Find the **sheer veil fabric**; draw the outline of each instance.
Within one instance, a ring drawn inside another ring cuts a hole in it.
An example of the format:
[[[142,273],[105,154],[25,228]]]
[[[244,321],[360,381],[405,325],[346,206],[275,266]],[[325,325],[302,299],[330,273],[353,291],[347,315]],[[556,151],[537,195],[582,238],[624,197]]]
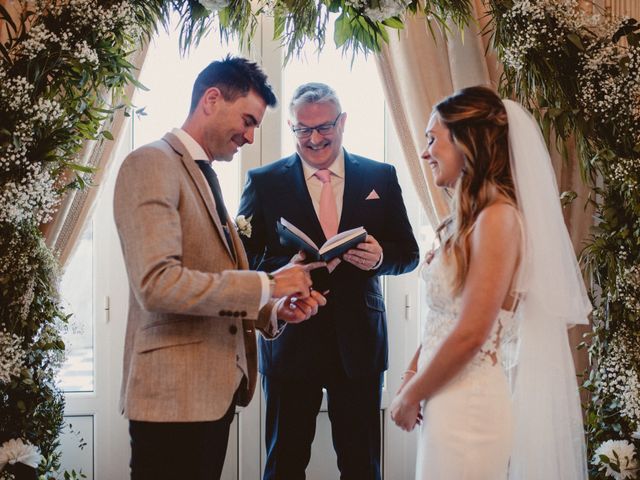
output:
[[[558,191],[548,151],[537,122],[521,105],[510,100],[503,100],[507,112],[509,129],[510,158],[519,207],[524,220],[526,243],[523,262],[517,286],[523,297],[518,310],[518,333],[517,364],[512,370],[515,426],[514,445],[509,467],[509,480],[578,480],[587,479],[587,467],[581,407],[575,372],[566,329],[573,324],[587,324],[591,306],[584,283],[562,215]]]

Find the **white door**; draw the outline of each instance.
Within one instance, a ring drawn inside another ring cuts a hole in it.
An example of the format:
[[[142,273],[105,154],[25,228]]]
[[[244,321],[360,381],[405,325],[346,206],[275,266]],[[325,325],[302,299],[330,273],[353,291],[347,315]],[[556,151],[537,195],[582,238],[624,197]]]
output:
[[[82,469],[88,479],[110,480],[128,478],[129,447],[128,424],[118,411],[118,402],[128,296],[127,281],[112,213],[112,196],[114,179],[119,163],[131,149],[157,139],[173,127],[181,124],[187,113],[193,78],[209,62],[237,49],[221,46],[215,33],[184,59],[178,57],[176,32],[169,36],[163,33],[153,42],[141,75],[141,82],[151,88],[151,92],[137,94],[133,103],[145,109],[146,116],[133,117],[126,133],[121,136],[115,163],[96,207],[93,221],[68,268],[63,289],[71,297],[77,324],[67,337],[71,341],[70,358],[63,375],[67,391],[66,418],[73,427],[63,438],[64,465],[69,469]],[[350,68],[351,59],[331,50],[332,42],[328,42],[319,64],[313,51],[307,56],[308,62],[294,62],[282,69],[282,53],[272,40],[272,24],[266,19],[249,55],[263,65],[280,99],[279,107],[268,113],[253,145],[245,147],[234,161],[217,166],[229,213],[236,212],[247,169],[274,161],[293,151],[293,141],[286,126],[287,103],[294,88],[305,81],[325,81],[336,88],[348,117],[344,145],[354,152],[396,165],[412,225],[419,226],[426,223],[402,157],[396,136],[385,109],[382,91],[372,59],[358,58]],[[416,438],[397,429],[390,420],[386,410],[398,385],[400,376],[417,345],[419,284],[414,272],[400,277],[388,277],[385,282],[390,350],[390,367],[387,373],[381,415],[384,477],[392,480],[413,478]],[[232,427],[223,479],[259,480],[264,463],[263,398],[260,388],[251,405],[237,411]],[[311,480],[339,478],[326,409],[324,404],[318,420],[316,437],[307,476]],[[415,227],[414,232],[422,244],[430,238],[432,231],[425,227]]]
[[[327,83],[335,89],[347,117],[343,145],[351,152],[392,164],[396,167],[410,221],[423,252],[423,245],[431,242],[433,231],[428,225],[408,172],[395,131],[385,105],[383,90],[373,58],[344,56],[334,47],[332,25],[327,30],[327,42],[320,56],[311,45],[298,57],[294,58],[282,68],[283,52],[272,39],[273,24],[269,18],[263,18],[260,45],[252,55],[265,69],[278,94],[279,106],[275,112],[269,114],[261,133],[261,148],[254,161],[266,165],[295,151],[294,139],[287,124],[288,116],[288,103],[295,88],[302,83],[316,81]],[[391,422],[387,409],[399,384],[399,379],[417,346],[419,335],[419,284],[417,270],[399,277],[388,277],[384,279],[390,349],[389,364],[383,392],[381,415],[382,435],[382,469],[384,478],[393,480],[414,478],[416,434],[405,434]],[[330,424],[326,408],[326,401],[323,401],[316,429],[316,435],[307,474],[309,480],[339,479],[336,456],[332,445]],[[264,456],[264,438],[261,448]]]

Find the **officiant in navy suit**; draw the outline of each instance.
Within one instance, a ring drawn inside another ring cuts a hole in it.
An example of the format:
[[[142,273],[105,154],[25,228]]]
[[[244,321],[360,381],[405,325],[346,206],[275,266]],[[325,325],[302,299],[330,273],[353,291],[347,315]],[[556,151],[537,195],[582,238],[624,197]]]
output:
[[[387,367],[387,325],[379,275],[397,275],[411,271],[418,263],[419,251],[409,223],[394,167],[346,152],[341,146],[346,116],[333,89],[322,83],[308,83],[297,88],[290,103],[290,126],[296,138],[296,154],[249,172],[239,211],[252,225],[242,237],[252,269],[270,271],[288,263],[297,252],[280,244],[275,224],[282,217],[301,229],[319,246],[336,233],[362,226],[368,231],[367,240],[331,263],[326,306],[307,322],[287,326],[279,337],[271,342],[260,339],[259,359],[266,402],[266,442],[267,454],[264,480],[304,480],[315,432],[316,422],[325,387],[334,446],[342,479],[363,480],[380,478],[380,414],[383,373]]]

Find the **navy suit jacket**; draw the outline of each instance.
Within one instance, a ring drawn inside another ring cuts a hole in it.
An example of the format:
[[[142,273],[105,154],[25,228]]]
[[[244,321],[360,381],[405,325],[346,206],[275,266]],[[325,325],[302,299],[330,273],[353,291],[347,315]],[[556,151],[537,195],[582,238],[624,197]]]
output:
[[[320,308],[319,313],[305,322],[287,325],[282,334],[271,342],[260,337],[259,364],[261,373],[286,378],[302,378],[320,371],[329,363],[339,361],[349,377],[369,376],[386,370],[388,361],[387,332],[385,308],[379,279],[379,275],[398,275],[413,270],[419,261],[419,250],[408,219],[394,167],[345,152],[345,180],[342,212],[338,232],[361,226],[377,239],[383,249],[383,262],[377,270],[363,271],[344,261],[332,272],[326,306]],[[252,268],[271,272],[287,263],[297,251],[281,245],[276,230],[276,223],[282,216],[302,230],[319,246],[326,241],[305,182],[301,159],[295,154],[271,164],[250,171],[241,200],[239,213],[251,218],[252,232],[251,237],[241,236]],[[365,200],[373,189],[380,198]]]

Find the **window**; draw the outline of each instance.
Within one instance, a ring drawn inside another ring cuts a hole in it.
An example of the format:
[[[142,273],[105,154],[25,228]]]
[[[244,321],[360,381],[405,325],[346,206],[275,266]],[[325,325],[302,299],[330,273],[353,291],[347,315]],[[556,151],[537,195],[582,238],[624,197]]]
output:
[[[90,223],[79,241],[78,246],[65,271],[61,283],[61,295],[65,311],[70,315],[67,331],[63,333],[63,339],[66,345],[67,357],[59,375],[61,387],[65,392],[91,392],[94,388],[94,308],[93,227]]]
[[[282,72],[282,155],[288,155],[295,151],[295,140],[288,125],[288,105],[296,87],[307,82],[320,82],[328,84],[336,91],[343,110],[347,115],[343,144],[348,151],[384,162],[385,142],[385,100],[375,63],[371,57],[357,56],[352,64],[350,54],[345,56],[333,47],[333,26],[335,15],[331,17],[326,33],[327,43],[326,48],[318,56],[313,45],[307,45],[299,58],[292,58]]]
[[[202,39],[199,47],[191,49],[187,57],[181,57],[178,47],[179,32],[176,28],[178,17],[174,17],[169,35],[162,31],[155,38],[151,44],[139,80],[150,90],[146,91],[138,89],[134,98],[134,103],[138,109],[143,109],[143,115],[136,115],[133,136],[133,149],[159,139],[173,128],[181,126],[188,114],[193,82],[199,72],[211,62],[222,58],[229,53],[236,54],[239,50],[237,44],[233,43],[228,46],[221,44],[218,33],[214,32]],[[237,211],[240,195],[238,178],[240,174],[240,163],[236,157],[233,162],[216,162],[215,169],[220,181],[226,206],[231,215]]]

